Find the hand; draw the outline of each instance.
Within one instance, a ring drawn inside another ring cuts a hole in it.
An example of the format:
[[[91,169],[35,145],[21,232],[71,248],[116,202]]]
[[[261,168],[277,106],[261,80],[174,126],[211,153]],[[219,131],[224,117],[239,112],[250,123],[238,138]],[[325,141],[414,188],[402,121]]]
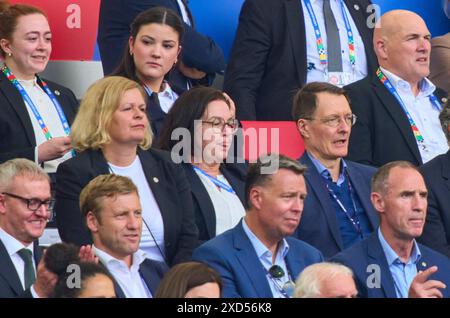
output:
[[[85,262],[90,262],[98,264],[99,260],[98,258],[95,254],[93,250],[91,245],[84,245],[86,246],[81,246],[79,253],[79,255],[80,261]]]
[[[178,67],[181,73],[185,76],[192,79],[201,79],[205,77],[206,75],[206,73],[195,68],[189,67],[187,67],[181,60],[178,64]]]
[[[438,271],[438,266],[432,266],[426,270],[418,273],[415,277],[411,284],[409,291],[409,298],[442,298],[443,296],[439,289],[445,289],[446,285],[440,281],[434,280],[428,280],[429,276]]]
[[[39,163],[59,158],[63,156],[72,149],[70,137],[55,137],[45,142],[38,146],[38,161]]]
[[[39,263],[37,269],[36,280],[33,285],[35,291],[40,298],[47,298],[51,296],[53,292],[58,279],[57,275],[47,269],[45,263],[45,250],[44,254]]]

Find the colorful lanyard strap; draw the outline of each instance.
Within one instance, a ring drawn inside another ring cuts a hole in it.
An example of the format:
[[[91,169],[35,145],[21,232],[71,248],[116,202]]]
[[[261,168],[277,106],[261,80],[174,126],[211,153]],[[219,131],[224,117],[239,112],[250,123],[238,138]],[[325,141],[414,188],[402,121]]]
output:
[[[47,141],[53,138],[48,128],[38,110],[33,102],[23,87],[5,64],[1,70],[8,79],[16,88],[20,93],[25,102],[31,109],[42,130]],[[70,134],[70,127],[62,109],[59,103],[54,95],[49,88],[46,82],[38,77],[38,82],[40,82],[45,92],[51,100],[57,112],[65,133],[68,137]]]
[[[201,169],[195,166],[193,166],[193,169],[198,172],[202,174],[208,178],[217,186],[231,193],[235,194],[235,192],[232,187],[222,182],[216,178],[210,175]]]
[[[337,196],[327,183],[326,181],[325,183],[326,187],[330,195],[337,203],[346,216],[353,226],[357,232],[358,234],[362,235],[362,232],[359,220],[357,216],[357,211],[356,202],[353,195],[353,190],[348,173],[346,173],[346,179],[348,186],[352,203],[354,211],[354,215],[352,217],[350,214],[347,210],[342,202]]]
[[[424,139],[419,130],[415,122],[410,114],[407,109],[405,104],[395,88],[387,77],[385,76],[380,68],[377,68],[376,74],[380,81],[397,100],[398,101],[407,117],[414,135],[418,143],[420,143],[424,148]],[[435,108],[440,111],[442,107],[433,93],[429,97],[430,101]]]
[[[304,0],[305,5],[307,9],[315,32],[317,49],[321,65],[325,67],[328,65],[327,59],[327,55],[324,47],[323,40],[319,26],[310,0]],[[350,63],[354,71],[356,65],[355,52],[354,42],[354,38],[349,19],[345,10],[345,6],[343,0],[340,1],[342,14],[344,21],[347,33],[348,42],[349,56]]]

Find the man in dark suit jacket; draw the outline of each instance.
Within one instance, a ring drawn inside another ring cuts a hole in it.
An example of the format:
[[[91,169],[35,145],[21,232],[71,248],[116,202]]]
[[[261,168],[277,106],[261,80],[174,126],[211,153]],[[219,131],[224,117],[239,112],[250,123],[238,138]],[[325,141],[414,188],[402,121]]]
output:
[[[448,147],[444,135],[441,130],[438,118],[442,101],[446,94],[437,88],[425,77],[429,75],[430,45],[430,34],[425,23],[422,18],[413,12],[401,10],[395,10],[382,15],[380,22],[381,26],[374,29],[374,48],[380,65],[380,69],[369,74],[366,78],[345,87],[349,94],[352,110],[358,117],[357,121],[350,138],[349,159],[365,164],[376,166],[381,166],[386,163],[397,160],[406,160],[416,165],[420,165],[447,151]]]
[[[38,246],[38,240],[42,235],[50,215],[51,198],[49,177],[42,169],[34,163],[26,159],[12,159],[0,165],[0,273],[0,298],[21,297],[50,297],[58,277],[45,268],[44,262],[40,262],[42,252]]]
[[[129,178],[112,174],[98,176],[90,181],[80,194],[80,207],[82,215],[92,236],[94,244],[93,249],[98,258],[108,269],[115,280],[115,288],[117,297],[136,298],[143,298],[152,297],[156,292],[160,280],[169,267],[163,263],[147,259],[144,251],[138,250],[142,231],[142,211],[137,188]]]
[[[302,1],[296,0],[246,0],[242,6],[236,35],[225,74],[224,89],[236,103],[237,117],[241,120],[291,120],[291,108],[294,91],[308,82],[316,80],[326,81],[324,70],[320,79],[307,80],[312,69],[323,71],[320,63],[312,64],[311,56],[318,55],[313,32],[305,32],[305,25],[311,25],[311,20],[307,10],[303,9]],[[371,20],[367,11],[372,12],[368,6],[372,3],[368,0],[344,0],[348,19],[353,22],[355,26],[352,30],[355,36],[356,53],[363,52],[354,58],[361,63],[364,58],[368,63],[357,64],[356,69],[364,74],[376,68],[376,61],[372,47],[372,29],[369,24]],[[336,7],[332,6],[334,16],[344,33],[345,29],[339,1],[333,2]],[[320,6],[315,10],[315,15],[323,20],[321,1],[311,1],[314,6]],[[341,35],[341,46],[344,51],[348,49],[348,40],[346,35]],[[350,64],[348,53],[342,55],[342,61]],[[321,27],[321,34],[326,33],[325,27]]]
[[[224,71],[225,63],[222,50],[212,39],[199,33],[195,29],[194,20],[186,0],[182,0],[183,10],[178,0],[102,0],[100,7],[98,41],[104,74],[108,75],[117,67],[129,37],[129,26],[137,15],[141,12],[154,7],[161,6],[171,9],[176,12],[183,18],[182,12],[185,10],[189,24],[184,23],[185,33],[182,40],[182,44],[181,60],[176,70],[170,73],[169,83],[186,87],[186,80],[192,85],[199,81],[204,84],[211,84],[215,73]]]
[[[304,268],[313,263],[321,262],[323,258],[320,252],[305,242],[289,237],[295,230],[299,223],[303,207],[303,202],[306,196],[306,188],[303,174],[305,167],[293,160],[281,155],[262,156],[255,164],[250,165],[247,177],[246,188],[246,215],[236,227],[221,234],[215,238],[205,243],[194,251],[193,259],[198,261],[205,262],[219,272],[223,281],[223,289],[222,293],[224,297],[267,298],[280,298],[292,296],[293,288],[293,282]]]
[[[419,167],[424,177],[428,190],[428,206],[426,222],[423,233],[418,240],[422,243],[449,257],[450,257],[450,151],[445,154],[436,157],[424,165]],[[450,133],[449,129],[450,119],[450,103],[448,100],[440,115],[440,119],[442,127],[447,139],[450,140]]]
[[[373,233],[370,237],[333,257],[332,261],[341,263],[351,268],[354,273],[360,297],[393,298],[420,297],[450,297],[450,259],[416,242],[416,238],[421,235],[426,216],[427,202],[427,190],[423,179],[417,168],[407,161],[395,161],[380,168],[373,178],[371,199],[375,208],[380,215],[380,226],[377,232]]]
[[[308,167],[305,177],[308,191],[301,222],[294,236],[318,248],[326,257],[330,257],[368,236],[378,225],[378,218],[370,201],[370,180],[376,169],[370,167],[342,159],[347,155],[348,142],[352,126],[357,119],[353,117],[347,98],[343,89],[327,83],[320,83],[316,82],[307,84],[297,93],[294,99],[293,115],[297,123],[298,129],[304,141],[306,151],[299,160]]]

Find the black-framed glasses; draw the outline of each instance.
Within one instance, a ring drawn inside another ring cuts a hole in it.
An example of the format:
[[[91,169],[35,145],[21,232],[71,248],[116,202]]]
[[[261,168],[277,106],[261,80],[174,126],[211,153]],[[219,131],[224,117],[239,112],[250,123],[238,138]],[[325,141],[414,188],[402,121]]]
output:
[[[32,211],[35,212],[43,205],[44,205],[47,211],[50,212],[52,211],[56,200],[52,199],[43,201],[39,199],[35,198],[25,198],[21,196],[14,194],[6,192],[2,192],[3,195],[6,195],[16,199],[18,199],[27,204],[27,208]]]
[[[208,121],[202,120],[202,123],[205,123],[211,125],[211,127],[218,130],[223,131],[226,126],[227,126],[231,129],[233,133],[236,132],[239,126],[239,120],[235,118],[226,121],[222,118],[215,117]]]
[[[325,124],[326,125],[333,128],[338,127],[342,120],[343,121],[349,126],[353,126],[356,122],[358,117],[354,114],[350,114],[342,117],[340,116],[332,116],[325,118],[305,118],[303,119],[310,120],[318,120]]]
[[[282,286],[280,283],[281,283],[281,278],[285,277],[285,273],[282,267],[278,265],[273,265],[273,266],[269,268],[268,272],[269,276],[273,282],[274,284],[280,292],[285,298],[290,298],[292,297],[294,293],[295,285],[291,278],[289,277],[288,281],[284,282]]]

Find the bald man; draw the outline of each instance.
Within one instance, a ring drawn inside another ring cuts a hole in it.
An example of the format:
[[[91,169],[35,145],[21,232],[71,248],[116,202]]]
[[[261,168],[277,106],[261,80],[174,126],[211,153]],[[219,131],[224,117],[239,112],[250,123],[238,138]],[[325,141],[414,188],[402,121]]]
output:
[[[376,72],[359,81],[345,87],[350,97],[352,110],[358,119],[352,129],[349,148],[349,159],[358,162],[375,166],[380,166],[386,163],[397,160],[406,160],[416,165],[420,165],[447,151],[448,147],[445,136],[441,129],[438,116],[446,97],[446,93],[438,88],[428,79],[431,46],[430,41],[431,35],[423,19],[413,12],[404,10],[393,10],[384,14],[378,22],[374,32],[373,45],[380,67]]]

